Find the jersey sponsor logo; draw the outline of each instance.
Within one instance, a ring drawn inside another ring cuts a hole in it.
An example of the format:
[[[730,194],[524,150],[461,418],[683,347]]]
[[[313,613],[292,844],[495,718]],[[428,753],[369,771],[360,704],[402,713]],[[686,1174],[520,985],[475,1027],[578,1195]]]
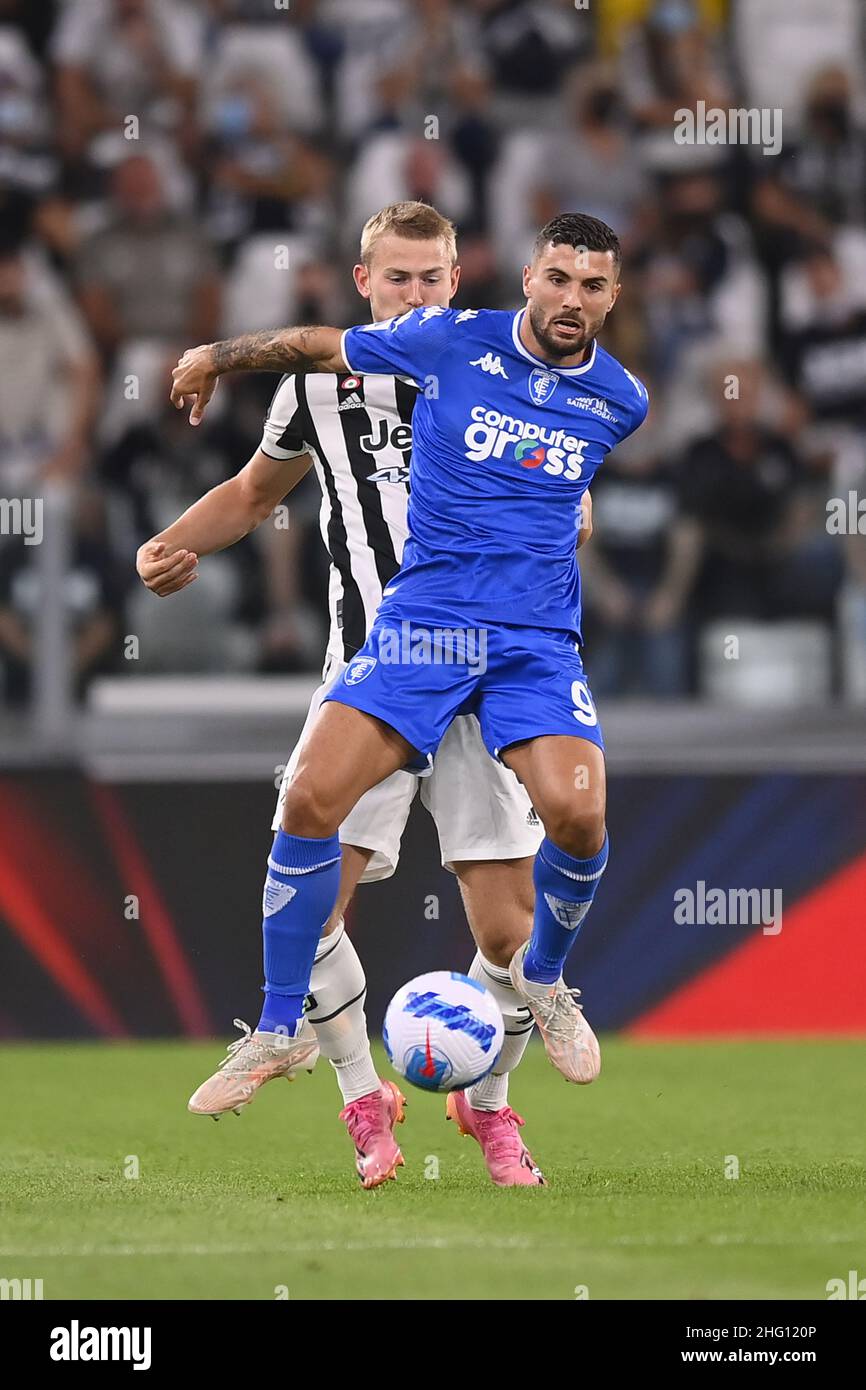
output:
[[[478,358],[470,361],[470,365],[480,367],[481,370],[494,376],[500,376],[506,379],[510,379],[502,366],[500,357],[488,351]]]
[[[394,465],[376,470],[368,475],[365,481],[374,483],[383,482],[396,485],[408,484],[410,476],[410,468],[406,465]]]
[[[341,390],[357,390],[361,385],[361,377],[352,375],[344,378],[338,383]]]
[[[372,428],[370,433],[360,437],[358,442],[361,449],[369,453],[374,453],[390,446],[402,453],[412,448],[412,428],[410,423],[401,422],[392,428],[385,417],[380,417],[376,423],[375,432]]]
[[[584,396],[580,397],[570,397],[566,400],[568,405],[576,407],[613,423],[619,423],[618,418],[610,411],[606,401],[600,398],[591,396]]]
[[[544,897],[551,912],[560,926],[568,930],[576,930],[580,925],[587,914],[591,905],[591,900],[579,903],[568,902],[545,893]]]
[[[525,468],[536,468],[543,462],[546,456],[546,452],[543,446],[537,445],[530,439],[523,439],[515,446],[514,457]]]
[[[351,662],[345,672],[344,680],[347,685],[354,685],[359,683],[369,676],[378,663],[377,658],[369,657],[361,657]]]
[[[536,404],[544,404],[550,400],[559,382],[559,377],[554,372],[541,368],[534,368],[528,379],[528,388],[530,399]]]
[[[434,991],[427,991],[423,993],[410,992],[404,1005],[404,1012],[419,1018],[435,1018],[442,1022],[448,1031],[459,1031],[464,1032],[478,1043],[482,1051],[488,1052],[496,1035],[495,1025],[486,1023],[472,1013],[468,1006],[463,1004],[455,1005],[450,1004]]]
[[[264,886],[262,906],[263,916],[268,917],[285,907],[296,895],[297,889],[291,885],[278,879],[268,872]]]
[[[463,432],[468,461],[478,463],[493,458],[513,457],[523,467],[529,469],[540,468],[550,476],[561,476],[567,481],[574,481],[581,477],[585,453],[590,441],[579,439],[562,429],[552,429],[478,405],[471,412],[472,424]]]

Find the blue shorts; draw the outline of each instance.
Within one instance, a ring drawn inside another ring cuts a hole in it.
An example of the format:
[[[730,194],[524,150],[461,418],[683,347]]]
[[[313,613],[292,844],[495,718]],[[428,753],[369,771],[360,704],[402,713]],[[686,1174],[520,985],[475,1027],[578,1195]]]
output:
[[[474,714],[478,718],[485,746],[494,758],[513,744],[547,734],[582,737],[604,749],[603,737],[574,636],[564,631],[498,625],[480,629],[448,628],[446,617],[435,627],[379,615],[363,647],[325,697],[372,714],[391,726],[429,762],[455,715]]]

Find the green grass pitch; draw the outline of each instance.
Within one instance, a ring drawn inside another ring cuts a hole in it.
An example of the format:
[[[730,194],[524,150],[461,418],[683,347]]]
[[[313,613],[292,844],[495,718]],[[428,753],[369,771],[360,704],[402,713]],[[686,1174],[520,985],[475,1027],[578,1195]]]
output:
[[[584,1287],[590,1299],[825,1299],[827,1280],[866,1270],[866,1130],[863,1123],[866,1043],[851,1041],[648,1043],[603,1039],[603,1076],[588,1089],[566,1085],[534,1042],[512,1083],[511,1101],[527,1121],[524,1135],[551,1184],[545,1189],[498,1190],[489,1183],[477,1146],[444,1120],[444,1099],[407,1088],[410,1107],[399,1135],[407,1163],[396,1181],[368,1194],[356,1183],[349,1141],[338,1118],[339,1095],[328,1063],[293,1083],[271,1082],[239,1119],[231,1114],[216,1122],[186,1114],[186,1098],[222,1057],[219,1044],[10,1045],[0,1048],[3,1112],[0,1128],[0,1278],[42,1278],[44,1298],[269,1299],[574,1299]]]

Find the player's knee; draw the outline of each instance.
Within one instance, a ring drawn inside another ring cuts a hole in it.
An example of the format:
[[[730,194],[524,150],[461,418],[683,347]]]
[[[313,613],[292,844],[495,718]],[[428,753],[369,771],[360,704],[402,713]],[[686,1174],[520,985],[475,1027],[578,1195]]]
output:
[[[307,773],[298,773],[288,787],[283,811],[282,826],[287,833],[310,838],[325,838],[337,832],[340,819],[338,812],[325,792]]]
[[[554,803],[543,818],[547,836],[559,847],[577,858],[590,858],[599,852],[604,841],[605,827],[605,811],[604,798],[582,795],[579,804],[564,798],[561,803]]]
[[[492,965],[507,969],[517,949],[528,940],[532,930],[532,908],[524,920],[511,926],[505,925],[488,924],[482,931],[476,931],[476,938],[481,952],[486,960]]]

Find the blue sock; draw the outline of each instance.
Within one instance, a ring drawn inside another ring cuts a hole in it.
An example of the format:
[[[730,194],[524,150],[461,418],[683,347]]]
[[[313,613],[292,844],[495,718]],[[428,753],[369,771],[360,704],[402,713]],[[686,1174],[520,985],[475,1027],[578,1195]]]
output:
[[[337,899],[339,886],[341,853],[338,835],[320,839],[289,835],[281,829],[276,834],[269,859],[263,898],[263,928],[265,999],[258,1029],[270,1032],[286,1032],[293,1037],[302,1014],[318,941]]]
[[[536,856],[533,874],[536,896],[533,930],[523,964],[523,973],[528,980],[541,983],[553,983],[558,979],[578,931],[590,907],[597,887],[607,863],[609,842],[606,831],[604,842],[599,852],[590,859],[576,859],[545,837]]]

